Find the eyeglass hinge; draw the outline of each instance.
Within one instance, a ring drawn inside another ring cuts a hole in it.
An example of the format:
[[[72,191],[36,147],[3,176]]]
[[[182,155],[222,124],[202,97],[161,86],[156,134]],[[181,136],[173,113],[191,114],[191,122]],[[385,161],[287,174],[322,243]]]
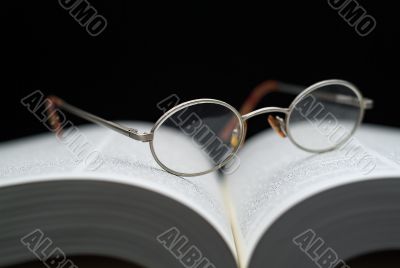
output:
[[[365,109],[372,109],[374,105],[374,104],[373,100],[368,98],[364,98],[363,100],[363,104]]]
[[[152,140],[153,140],[153,134],[144,132],[145,133],[139,133],[138,130],[131,128],[129,128],[128,131],[129,134],[128,135],[129,137],[134,139],[137,140],[144,142],[148,142]]]

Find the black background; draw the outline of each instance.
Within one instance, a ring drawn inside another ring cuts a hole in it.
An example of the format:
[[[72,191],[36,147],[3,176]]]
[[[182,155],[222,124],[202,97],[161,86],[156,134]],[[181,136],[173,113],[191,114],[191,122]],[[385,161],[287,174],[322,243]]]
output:
[[[395,41],[399,31],[394,1],[358,1],[377,22],[377,27],[369,36],[361,37],[329,6],[327,1],[263,1],[259,3],[220,3],[200,1],[159,3],[147,1],[89,1],[108,22],[106,30],[97,37],[92,37],[55,1],[17,1],[5,13],[13,18],[4,23],[3,44],[10,45],[4,50],[6,58],[2,92],[1,114],[2,130],[0,136],[1,141],[47,131],[20,103],[20,99],[38,88],[46,94],[56,94],[74,105],[113,120],[137,120],[156,121],[161,113],[156,107],[156,103],[172,93],[178,94],[183,101],[203,97],[222,99],[238,108],[254,86],[266,79],[278,79],[287,82],[308,85],[324,79],[339,78],[351,81],[359,87],[365,96],[373,98],[376,103],[374,110],[367,112],[365,122],[399,126],[396,94],[398,90],[398,63],[395,57],[398,47]],[[261,105],[282,105],[284,100],[276,95],[265,99]],[[265,118],[259,118],[250,126],[250,134],[266,126]],[[79,124],[84,122],[74,117],[73,122]]]
[[[170,2],[135,1],[89,1],[108,21],[108,27],[100,36],[92,37],[55,1],[13,1],[12,6],[2,7],[2,14],[6,19],[2,26],[3,62],[0,114],[1,125],[0,142],[47,131],[20,103],[21,98],[38,89],[47,94],[55,94],[75,105],[91,112],[112,120],[138,120],[155,121],[162,114],[156,107],[156,103],[172,93],[178,94],[182,101],[204,97],[221,99],[238,108],[251,90],[259,83],[267,79],[276,79],[296,84],[308,85],[324,79],[339,78],[351,81],[359,87],[364,95],[375,100],[375,108],[367,113],[365,122],[400,126],[398,103],[398,45],[399,27],[396,1],[358,1],[377,22],[377,27],[368,37],[360,37],[328,4],[326,0],[293,1],[279,0],[266,0],[258,3],[202,1]],[[269,96],[260,105],[280,105],[289,101],[278,96]],[[250,127],[250,134],[266,126],[266,118],[258,118]],[[74,118],[73,122],[79,124],[81,120]]]

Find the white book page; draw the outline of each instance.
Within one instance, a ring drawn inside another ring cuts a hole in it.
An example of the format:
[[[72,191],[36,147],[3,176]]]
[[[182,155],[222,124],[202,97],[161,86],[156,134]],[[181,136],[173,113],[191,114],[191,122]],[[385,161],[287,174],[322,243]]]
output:
[[[221,193],[217,174],[211,174],[190,178],[182,178],[166,172],[154,161],[150,151],[149,144],[133,140],[113,131],[94,125],[79,127],[80,138],[75,143],[88,143],[85,150],[79,154],[79,150],[75,149],[71,142],[65,145],[59,141],[53,133],[49,133],[6,143],[0,145],[0,187],[43,180],[72,179],[85,179],[104,180],[142,187],[168,196],[188,206],[200,214],[213,225],[215,229],[219,232],[236,256],[236,252],[232,233],[228,216],[225,209]],[[144,131],[149,131],[152,125],[141,123],[127,123],[127,125]]]
[[[356,138],[345,147],[334,151],[322,154],[313,154],[300,150],[287,139],[283,139],[271,131],[263,132],[252,138],[246,143],[239,154],[241,164],[239,169],[233,174],[227,177],[227,186],[233,209],[235,233],[239,246],[240,261],[243,267],[248,263],[251,253],[267,228],[281,215],[291,207],[302,200],[314,194],[326,189],[351,182],[373,178],[400,177],[399,155],[400,151],[400,130],[373,126],[363,126],[356,134]],[[372,164],[366,165],[366,159],[374,159]],[[350,150],[354,146],[358,146],[359,150]]]

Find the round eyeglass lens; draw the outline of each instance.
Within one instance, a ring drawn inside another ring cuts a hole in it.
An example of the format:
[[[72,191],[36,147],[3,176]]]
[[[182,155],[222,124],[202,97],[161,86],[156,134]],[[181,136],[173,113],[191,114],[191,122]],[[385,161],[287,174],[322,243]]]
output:
[[[294,102],[292,111],[288,117],[288,133],[293,142],[303,149],[314,152],[320,152],[332,150],[349,139],[357,127],[361,119],[362,113],[362,106],[361,108],[362,96],[358,91],[350,86],[342,84],[329,84],[327,85],[322,85]]]
[[[205,102],[195,103],[189,106],[184,105],[158,124],[154,131],[154,135],[152,143],[153,150],[155,157],[159,164],[168,170],[183,175],[193,175],[207,172],[226,162],[235,153],[242,138],[242,124],[237,112],[223,103]]]

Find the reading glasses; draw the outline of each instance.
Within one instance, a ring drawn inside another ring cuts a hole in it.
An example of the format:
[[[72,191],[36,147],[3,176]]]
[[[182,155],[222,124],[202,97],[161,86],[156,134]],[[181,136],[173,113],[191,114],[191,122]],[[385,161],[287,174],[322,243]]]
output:
[[[305,87],[270,80],[262,83],[254,89],[239,111],[230,105],[222,101],[213,99],[197,99],[182,103],[166,111],[157,121],[149,133],[141,132],[135,129],[104,119],[73,106],[53,95],[48,98],[49,107],[48,112],[51,125],[57,133],[61,135],[62,125],[56,110],[61,109],[92,122],[106,127],[138,141],[149,142],[151,152],[156,162],[164,169],[173,174],[181,176],[199,176],[220,169],[233,160],[245,139],[248,119],[258,115],[269,114],[267,121],[280,137],[287,137],[300,149],[310,152],[319,153],[334,150],[348,141],[362,121],[365,109],[373,108],[373,100],[364,97],[355,85],[343,80],[327,80]],[[297,95],[288,108],[270,107],[255,109],[257,105],[264,96],[272,92],[279,92]]]

